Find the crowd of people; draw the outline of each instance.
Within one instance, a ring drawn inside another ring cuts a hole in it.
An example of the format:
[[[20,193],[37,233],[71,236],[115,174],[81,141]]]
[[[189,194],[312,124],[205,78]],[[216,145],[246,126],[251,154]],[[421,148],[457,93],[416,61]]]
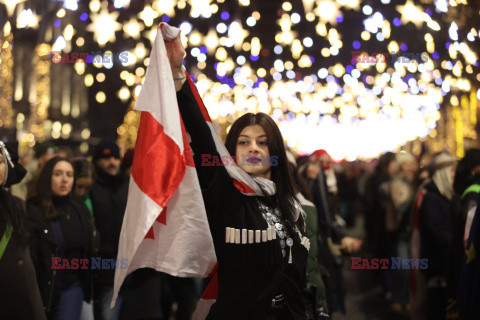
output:
[[[345,312],[345,290],[342,278],[342,266],[349,261],[344,257],[360,250],[379,258],[427,258],[429,267],[425,270],[379,270],[378,278],[384,288],[385,298],[394,310],[412,314],[413,319],[445,319],[447,315],[458,314],[456,306],[459,279],[470,229],[480,193],[480,149],[470,149],[460,161],[445,153],[436,154],[427,166],[419,168],[419,159],[405,152],[384,154],[375,162],[333,163],[325,150],[319,150],[308,156],[298,157],[287,151],[289,170],[295,182],[295,194],[305,213],[306,234],[311,243],[307,266],[309,294],[307,300],[313,307],[315,314],[331,315],[335,311]],[[95,149],[90,161],[72,157],[72,151],[61,149],[49,142],[39,145],[34,159],[29,152],[19,159],[15,148],[5,147],[10,156],[1,155],[0,180],[4,181],[2,190],[2,235],[11,227],[14,231],[0,264],[2,283],[19,291],[10,292],[3,302],[10,301],[1,312],[15,319],[68,319],[77,314],[76,319],[117,319],[140,312],[152,314],[152,319],[167,319],[174,313],[177,319],[190,319],[203,287],[202,280],[177,278],[150,270],[137,270],[125,284],[115,308],[109,307],[112,296],[114,269],[55,268],[56,257],[69,260],[96,257],[116,259],[119,238],[128,191],[129,172],[133,159],[133,150],[128,150],[122,158],[119,147],[111,141],[102,141]],[[345,230],[354,225],[360,214],[365,218],[366,238],[362,240],[348,236]],[[157,305],[145,306],[141,297],[154,294],[158,301]],[[412,279],[416,293],[412,294]]]
[[[460,161],[445,153],[435,154],[429,164],[419,168],[419,158],[403,151],[396,154],[388,152],[372,162],[334,163],[326,151],[319,150],[308,156],[299,157],[287,151],[288,171],[293,179],[294,193],[304,212],[305,235],[311,244],[306,263],[307,276],[304,298],[312,313],[309,319],[327,319],[334,311],[345,312],[345,288],[342,277],[342,267],[350,262],[345,257],[357,252],[379,258],[428,259],[428,267],[424,270],[406,270],[378,269],[378,280],[384,288],[385,301],[391,304],[392,310],[411,315],[412,319],[446,319],[458,314],[457,303],[460,276],[468,239],[480,192],[480,149],[470,149]],[[128,150],[122,158],[119,147],[112,141],[102,141],[94,150],[89,160],[73,157],[71,150],[58,148],[50,142],[40,144],[33,159],[29,153],[18,159],[16,148],[7,144],[2,150],[0,169],[2,211],[0,233],[12,235],[0,261],[2,287],[16,288],[2,299],[2,316],[11,315],[11,319],[180,319],[190,319],[207,280],[178,278],[148,269],[137,270],[126,280],[115,308],[110,309],[113,288],[114,268],[95,270],[67,265],[71,261],[96,257],[115,260],[128,191],[129,172],[133,159],[133,150]],[[360,217],[364,219],[366,238],[361,240],[350,236],[345,232]]]
[[[469,285],[461,281],[462,268],[465,269],[466,257],[470,242],[475,241],[476,235],[470,233],[479,197],[480,149],[470,149],[460,161],[445,152],[434,154],[421,168],[419,158],[405,152],[394,154],[389,152],[381,156],[373,174],[362,179],[361,192],[369,252],[375,257],[382,258],[418,259],[426,264],[422,267],[415,267],[379,270],[379,278],[384,290],[386,300],[390,302],[393,310],[409,314],[411,319],[476,319],[480,315],[478,307],[471,299],[478,299],[468,287],[478,287],[478,279],[471,277]]]
[[[92,269],[91,259],[98,257],[102,260],[116,261],[118,244],[128,194],[129,172],[133,159],[133,150],[129,150],[121,157],[119,147],[112,141],[105,140],[98,144],[89,159],[73,156],[72,149],[56,147],[51,141],[38,145],[34,158],[30,151],[19,158],[16,145],[8,144],[3,147],[0,156],[0,178],[2,182],[1,197],[0,232],[7,241],[2,240],[0,267],[0,283],[2,288],[12,288],[11,292],[2,289],[0,319],[116,319],[127,318],[150,319],[142,316],[142,309],[147,309],[139,295],[152,295],[156,290],[159,303],[150,308],[151,319],[164,319],[163,314],[170,311],[174,302],[178,302],[178,319],[189,319],[199,297],[197,282],[193,279],[180,279],[162,274],[154,276],[158,282],[152,283],[152,277],[148,277],[148,283],[142,283],[142,274],[154,272],[141,270],[133,274],[125,285],[116,307],[111,310],[110,305],[113,293],[113,282],[115,267]],[[123,296],[129,297],[123,304]],[[89,262],[82,265],[82,259]]]

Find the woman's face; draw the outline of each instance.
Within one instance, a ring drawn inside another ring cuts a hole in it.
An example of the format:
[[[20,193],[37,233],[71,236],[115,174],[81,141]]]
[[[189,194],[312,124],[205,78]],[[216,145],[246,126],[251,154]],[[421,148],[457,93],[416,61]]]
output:
[[[399,166],[397,161],[396,160],[392,160],[388,165],[387,170],[390,176],[393,176],[397,174],[399,170]]]
[[[319,165],[316,163],[310,163],[307,167],[306,172],[307,178],[314,179],[316,179],[321,170]]]
[[[5,178],[6,168],[6,164],[5,160],[3,156],[4,155],[0,153],[0,184],[3,184]]]
[[[400,169],[403,173],[406,176],[412,180],[413,180],[415,176],[418,169],[418,166],[416,161],[414,160],[410,160],[403,163]]]
[[[74,179],[74,170],[72,166],[69,162],[65,161],[60,161],[55,164],[52,175],[51,182],[51,187],[53,195],[62,197],[68,195],[72,190]]]
[[[239,135],[236,147],[236,162],[238,166],[251,175],[255,177],[263,177],[269,179],[271,175],[271,162],[268,145],[268,139],[264,130],[260,125],[252,125],[244,128]]]

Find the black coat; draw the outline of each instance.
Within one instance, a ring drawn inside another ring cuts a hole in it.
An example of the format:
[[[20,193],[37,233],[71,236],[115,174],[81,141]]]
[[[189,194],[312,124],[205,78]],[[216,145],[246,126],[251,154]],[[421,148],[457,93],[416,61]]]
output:
[[[456,296],[457,288],[465,253],[465,249],[464,236],[467,216],[469,211],[476,207],[478,202],[479,196],[478,190],[473,189],[467,190],[471,185],[480,185],[480,175],[476,175],[469,178],[467,182],[468,187],[463,191],[464,193],[459,197],[455,197],[454,208],[454,214],[452,218],[452,231],[453,229],[452,250],[450,256],[448,269],[448,277],[447,281],[449,286],[449,292],[451,296]]]
[[[93,207],[93,213],[100,245],[99,252],[99,256],[103,259],[117,259],[119,240],[128,194],[128,179],[124,179],[122,175],[112,176],[108,175],[101,169],[97,168],[97,179],[93,185],[90,194]],[[115,269],[106,269],[104,270],[96,270],[94,277],[94,281],[99,284],[113,286]]]
[[[421,253],[421,258],[428,258],[428,267],[425,271],[427,279],[434,277],[445,277],[447,272],[446,267],[450,258],[449,253],[451,252],[452,238],[451,203],[449,200],[442,196],[435,184],[432,182],[425,186],[426,192],[423,198],[420,210]]]
[[[34,198],[27,201],[27,210],[29,234],[30,251],[37,275],[37,279],[45,310],[48,313],[58,297],[59,290],[58,281],[59,275],[63,270],[52,269],[52,257],[60,257],[60,249],[48,220],[45,217],[42,211],[37,198]],[[91,260],[91,240],[93,236],[93,228],[92,221],[87,208],[82,200],[73,198],[70,202],[71,206],[77,214],[84,229],[85,238],[87,241],[82,254],[79,258]],[[90,286],[90,272],[86,269],[79,272],[81,280],[84,294],[84,300],[89,302],[91,289]]]
[[[191,136],[195,162],[203,194],[210,229],[218,262],[218,269],[217,273],[219,286],[218,296],[206,319],[234,320],[239,319],[278,319],[285,318],[299,320],[306,319],[306,308],[302,298],[302,292],[306,284],[306,263],[308,251],[300,244],[299,234],[290,235],[294,241],[292,249],[293,263],[289,264],[282,256],[279,238],[275,241],[252,244],[237,244],[225,243],[226,227],[254,230],[265,230],[268,226],[261,213],[255,197],[242,194],[234,185],[225,168],[218,166],[202,166],[202,153],[219,157],[210,131],[202,115],[187,81],[177,95],[181,114],[187,130]],[[271,309],[272,299],[281,293],[286,297],[288,306],[283,309]],[[272,197],[261,197],[262,201],[274,204],[276,200]]]
[[[7,320],[41,320],[45,319],[45,315],[41,298],[37,283],[35,271],[30,255],[27,239],[26,229],[22,234],[20,230],[14,230],[9,242],[0,261],[0,319]],[[18,208],[23,209],[23,215],[25,215],[25,204],[18,198],[8,195],[7,201],[17,202]],[[0,239],[4,233],[6,226],[0,224]],[[0,206],[0,214],[4,214],[4,208]]]

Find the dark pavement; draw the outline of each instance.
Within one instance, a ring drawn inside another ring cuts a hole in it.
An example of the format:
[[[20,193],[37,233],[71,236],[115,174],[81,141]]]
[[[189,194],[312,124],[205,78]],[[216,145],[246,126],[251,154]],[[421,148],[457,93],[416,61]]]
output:
[[[346,294],[346,314],[334,313],[333,320],[405,320],[410,319],[406,313],[402,314],[397,313],[390,309],[390,303],[385,299],[384,294],[375,270],[351,270],[351,258],[346,256],[344,266],[344,279]],[[357,217],[355,227],[347,230],[349,235],[358,237],[364,239],[363,217]],[[363,250],[353,255],[368,258],[372,257]]]

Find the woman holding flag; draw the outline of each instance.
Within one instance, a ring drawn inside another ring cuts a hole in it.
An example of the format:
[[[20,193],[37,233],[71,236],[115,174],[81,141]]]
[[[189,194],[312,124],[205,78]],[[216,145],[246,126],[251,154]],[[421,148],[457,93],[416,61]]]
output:
[[[184,125],[190,135],[192,148],[218,264],[216,275],[207,291],[218,286],[215,302],[206,310],[199,304],[194,319],[254,319],[307,319],[305,303],[302,297],[306,282],[306,262],[309,245],[308,239],[304,237],[305,229],[304,214],[295,196],[292,178],[288,169],[288,163],[281,133],[273,120],[264,113],[248,113],[239,118],[231,127],[224,147],[216,133],[194,84],[182,66],[185,51],[179,37],[165,43],[173,75],[179,108]]]

